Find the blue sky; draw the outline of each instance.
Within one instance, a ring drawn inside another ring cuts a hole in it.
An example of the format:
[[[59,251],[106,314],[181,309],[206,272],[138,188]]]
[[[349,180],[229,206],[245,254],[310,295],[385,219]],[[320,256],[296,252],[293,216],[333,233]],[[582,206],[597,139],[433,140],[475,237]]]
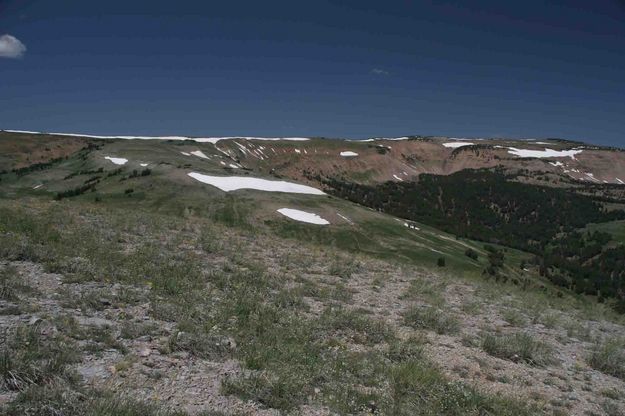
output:
[[[318,136],[359,138],[427,134],[455,136],[559,137],[623,146],[625,142],[625,9],[621,1],[377,1],[208,1],[110,0],[105,2],[0,0],[0,35],[10,35],[26,46],[21,57],[5,56],[0,38],[0,113],[0,128],[101,134]]]

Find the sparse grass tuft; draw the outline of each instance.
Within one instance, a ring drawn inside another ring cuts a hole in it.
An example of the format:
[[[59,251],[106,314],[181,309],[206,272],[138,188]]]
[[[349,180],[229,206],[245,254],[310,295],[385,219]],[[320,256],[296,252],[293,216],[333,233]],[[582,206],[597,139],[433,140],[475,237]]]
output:
[[[54,382],[44,385],[32,385],[17,395],[16,399],[9,403],[5,410],[2,414],[8,416],[22,416],[26,415],[41,416],[78,416],[86,414],[84,406],[84,394],[61,380],[55,380]]]
[[[387,358],[392,362],[403,362],[413,360],[418,360],[424,358],[424,345],[428,340],[422,335],[419,336],[413,336],[405,341],[396,340],[396,341],[390,343],[388,349]]]
[[[32,292],[33,290],[21,280],[15,267],[4,267],[0,272],[0,299],[8,301],[14,301],[19,299],[18,294]]]
[[[500,335],[486,334],[482,339],[482,348],[489,354],[496,357],[518,362],[524,362],[536,366],[544,366],[551,365],[556,363],[555,354],[553,347],[546,343],[535,339],[528,333],[516,333],[509,335]]]
[[[74,380],[74,375],[68,366],[76,360],[75,347],[60,337],[43,335],[41,325],[33,325],[31,326],[20,326],[9,332],[4,333],[0,341],[0,385],[3,389],[20,391],[31,385],[46,385],[58,380]]]
[[[444,285],[440,282],[432,282],[424,278],[416,278],[410,281],[410,284],[403,296],[404,299],[421,300],[433,306],[440,307],[444,306],[444,299],[442,295],[444,291]]]
[[[529,407],[520,401],[482,394],[476,390],[462,383],[448,382],[441,372],[428,363],[420,360],[410,360],[393,366],[390,370],[390,381],[391,399],[387,413],[400,416],[417,415],[485,415],[489,414],[505,416],[515,416],[539,414],[539,410]]]
[[[523,327],[527,325],[527,320],[524,314],[519,311],[515,309],[505,309],[502,314],[502,316],[506,322],[513,326],[518,327]]]
[[[369,345],[377,344],[392,338],[391,332],[386,324],[380,321],[370,318],[362,313],[341,308],[329,308],[324,311],[320,317],[320,321],[325,323],[326,331],[329,330],[335,334],[340,334],[348,337],[351,341],[362,344]]]
[[[120,331],[120,337],[124,339],[135,339],[143,336],[150,335],[157,335],[161,333],[161,329],[154,323],[147,323],[124,321],[121,326]]]
[[[609,389],[605,389],[600,392],[602,396],[606,397],[613,400],[620,400],[620,399],[625,397],[625,393],[622,391],[615,388],[611,388]]]
[[[595,345],[594,349],[587,359],[589,365],[593,368],[606,374],[625,380],[625,339],[610,338],[601,343]]]
[[[195,332],[191,333],[183,332],[175,332],[169,339],[167,348],[170,352],[181,351],[186,351],[193,355],[198,357],[215,361],[225,359],[232,353],[233,349],[231,341],[226,337],[203,332],[199,327]]]
[[[460,323],[457,317],[456,317],[436,308],[427,306],[414,306],[404,314],[404,320],[405,324],[414,328],[432,330],[439,334],[454,334],[458,332],[460,328]]]
[[[177,411],[171,411],[165,408],[152,404],[135,400],[130,398],[104,397],[91,401],[87,406],[86,412],[90,416],[185,416],[185,413]]]
[[[328,272],[329,274],[340,277],[345,279],[350,278],[352,274],[357,272],[360,267],[359,263],[354,260],[340,257],[335,257],[329,267]]]

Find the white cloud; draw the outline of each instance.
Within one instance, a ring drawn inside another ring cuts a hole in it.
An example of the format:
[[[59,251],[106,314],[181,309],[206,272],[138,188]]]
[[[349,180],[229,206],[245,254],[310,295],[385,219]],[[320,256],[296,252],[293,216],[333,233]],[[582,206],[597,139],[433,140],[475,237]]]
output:
[[[383,69],[377,68],[373,68],[371,71],[372,74],[377,75],[388,75],[391,74],[387,71]]]
[[[8,34],[0,36],[0,57],[11,58],[21,58],[26,50],[26,46],[18,39]]]

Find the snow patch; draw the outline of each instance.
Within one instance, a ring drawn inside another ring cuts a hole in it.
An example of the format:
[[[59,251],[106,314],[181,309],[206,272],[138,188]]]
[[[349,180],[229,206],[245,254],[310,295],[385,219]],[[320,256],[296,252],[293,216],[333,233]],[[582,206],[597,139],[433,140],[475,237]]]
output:
[[[394,174],[393,175],[393,176],[396,180],[404,182],[402,181],[404,180],[400,177]]]
[[[31,189],[37,189],[41,187],[42,185],[43,184],[39,184],[35,186]]]
[[[297,221],[314,224],[321,225],[327,225],[331,223],[316,214],[315,214],[295,209],[287,208],[281,208],[276,211],[287,217]]]
[[[549,164],[555,167],[561,167],[565,165],[561,162],[557,161],[555,162],[549,162]]]
[[[543,158],[558,157],[569,157],[575,160],[575,155],[582,153],[583,150],[561,150],[561,151],[545,148],[545,150],[536,150],[520,149],[512,147],[508,147],[508,153],[521,157]]]
[[[341,151],[340,154],[340,156],[345,157],[354,157],[358,156],[358,153],[351,151]]]
[[[192,155],[194,155],[201,158],[208,159],[210,158],[200,150],[196,150],[198,151],[193,151],[189,153]]]
[[[617,182],[619,182],[621,184],[625,185],[625,182],[618,178],[615,178]]]
[[[411,137],[404,136],[402,137],[388,138],[384,137],[380,137],[365,139],[350,139],[345,141],[362,142],[368,142],[385,140],[388,141],[394,141],[409,140],[410,138]]]
[[[122,158],[118,158],[106,156],[104,158],[111,161],[113,163],[117,165],[123,165],[127,163],[128,161],[128,159]]]
[[[143,167],[147,167],[148,165],[148,163],[140,163],[140,166]]]
[[[441,144],[445,147],[450,148],[459,148],[461,147],[474,145],[474,143],[470,142],[449,142]]]
[[[191,154],[187,152],[179,152],[182,154],[186,156],[191,156]]]
[[[584,173],[584,175],[585,175],[593,181],[597,182],[601,182],[599,180],[595,178],[593,173]]]
[[[285,181],[275,181],[258,178],[238,176],[212,176],[194,172],[192,172],[187,175],[199,181],[216,187],[226,192],[242,189],[251,189],[272,192],[278,192],[302,194],[321,195],[326,195],[321,190],[308,186]]]

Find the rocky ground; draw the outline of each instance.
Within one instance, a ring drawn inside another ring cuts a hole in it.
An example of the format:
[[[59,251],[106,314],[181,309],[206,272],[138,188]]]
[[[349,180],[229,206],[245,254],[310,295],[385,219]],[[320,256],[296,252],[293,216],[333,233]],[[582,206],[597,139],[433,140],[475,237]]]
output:
[[[394,341],[421,345],[425,356],[451,381],[462,382],[490,395],[507,397],[531,404],[535,412],[544,414],[599,415],[625,415],[625,381],[594,362],[591,356],[609,340],[625,337],[623,322],[566,299],[546,299],[543,295],[485,281],[465,281],[446,275],[444,269],[433,271],[345,254],[289,240],[271,239],[259,244],[261,237],[220,230],[219,247],[198,244],[199,230],[188,224],[175,241],[179,254],[200,258],[200,276],[208,276],[199,301],[193,296],[178,298],[156,292],[150,281],[130,284],[105,278],[92,281],[76,278],[76,274],[53,274],[38,262],[10,259],[0,262],[5,289],[0,305],[0,326],[6,337],[19,327],[32,327],[44,338],[60,333],[74,342],[76,359],[71,366],[86,387],[103,390],[195,414],[214,410],[228,414],[280,414],[281,410],[297,414],[386,413],[374,400],[366,400],[353,411],[342,411],[331,403],[342,399],[326,392],[325,383],[310,387],[307,397],[298,399],[295,407],[282,404],[275,395],[245,394],[237,382],[259,374],[281,373],[274,362],[255,366],[242,341],[248,339],[212,315],[228,299],[219,299],[236,276],[254,277],[254,267],[271,277],[271,292],[302,320],[324,320],[330,310],[346,310],[358,324],[360,317],[374,323],[361,330],[333,325],[327,339],[338,339],[336,346],[351,353],[370,354],[392,348]],[[6,406],[26,388],[27,382],[17,389],[4,382],[0,402]],[[385,399],[388,385],[363,382],[357,388]],[[131,230],[123,240],[131,256],[142,235]],[[199,329],[210,336],[197,337]],[[239,315],[227,319],[236,321]]]

